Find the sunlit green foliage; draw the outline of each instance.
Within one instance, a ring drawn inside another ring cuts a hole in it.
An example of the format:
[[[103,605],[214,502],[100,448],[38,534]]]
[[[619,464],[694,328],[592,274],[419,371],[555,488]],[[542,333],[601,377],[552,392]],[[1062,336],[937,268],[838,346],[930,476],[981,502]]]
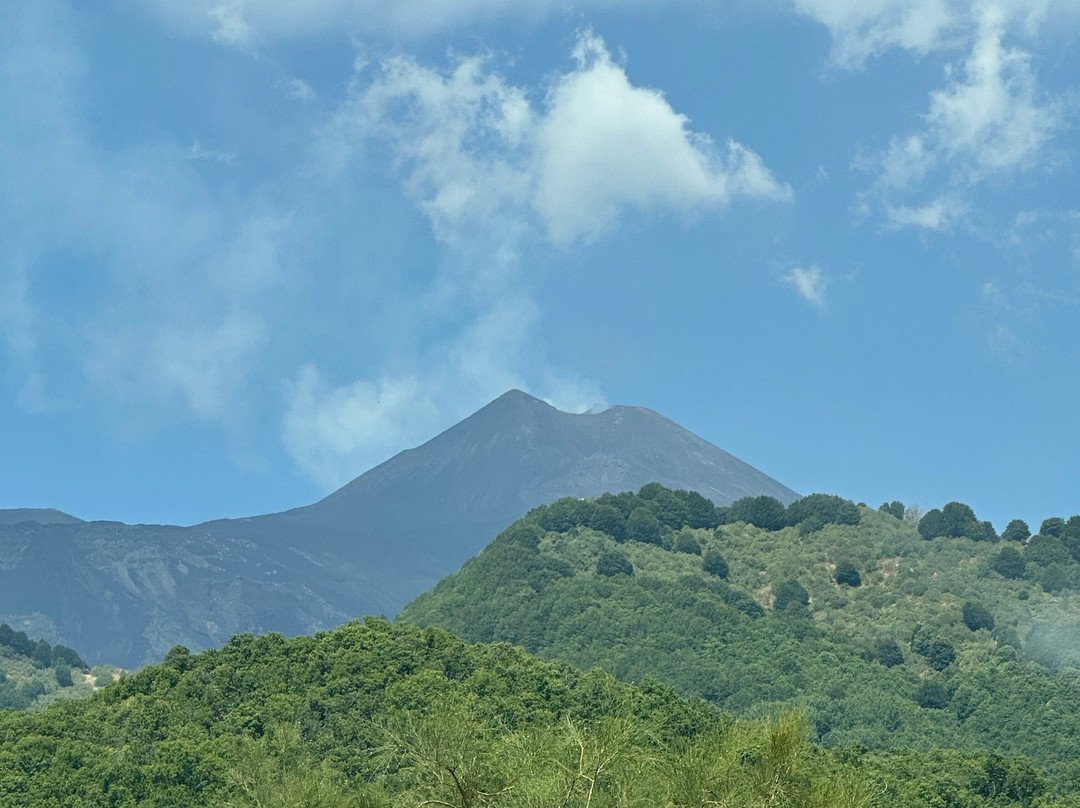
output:
[[[94,687],[83,675],[87,666],[75,651],[63,645],[52,646],[44,640],[34,641],[22,631],[16,631],[6,624],[0,624],[0,709],[39,709],[59,699],[81,698],[89,695]]]
[[[469,646],[445,633],[371,620],[315,637],[238,636],[221,649],[192,656],[178,649],[169,662],[125,677],[87,701],[64,703],[42,713],[0,713],[0,803],[7,808],[78,806],[209,808],[384,808],[440,805],[455,808],[610,808],[635,806],[724,805],[734,808],[865,808],[898,805],[886,795],[896,777],[879,763],[845,759],[813,746],[805,713],[787,712],[765,721],[735,721],[703,702],[686,702],[656,683],[631,688],[600,672],[584,673],[533,658],[506,645]]]
[[[1080,754],[1080,727],[1071,717],[1080,713],[1080,620],[1074,588],[1046,591],[1044,581],[1050,567],[1024,560],[1027,550],[1021,543],[995,544],[968,506],[945,507],[960,536],[921,537],[916,520],[898,518],[891,508],[858,510],[858,523],[829,523],[807,534],[794,524],[772,531],[731,518],[740,508],[716,509],[723,526],[711,530],[661,524],[661,542],[621,541],[582,524],[565,532],[547,532],[526,559],[504,555],[502,536],[465,567],[405,609],[403,619],[445,627],[474,640],[508,640],[548,658],[564,659],[584,668],[598,665],[631,682],[656,675],[685,695],[699,695],[739,715],[762,715],[779,708],[806,708],[814,735],[829,747],[859,745],[871,749],[985,749],[1004,756],[1026,755],[1061,783]],[[634,577],[604,578],[594,574],[599,555],[617,546],[634,565]],[[674,551],[676,540],[691,534],[702,549],[702,558]],[[627,513],[653,502],[622,493],[616,498]],[[743,502],[744,514],[776,509],[758,499]],[[710,559],[724,559],[726,581],[710,571]],[[940,685],[948,699],[941,707],[940,691],[922,691],[927,680]],[[845,576],[849,563],[860,577],[857,587]],[[786,597],[793,581],[808,597]],[[523,520],[534,523],[543,508]],[[558,576],[547,571],[561,564]]]

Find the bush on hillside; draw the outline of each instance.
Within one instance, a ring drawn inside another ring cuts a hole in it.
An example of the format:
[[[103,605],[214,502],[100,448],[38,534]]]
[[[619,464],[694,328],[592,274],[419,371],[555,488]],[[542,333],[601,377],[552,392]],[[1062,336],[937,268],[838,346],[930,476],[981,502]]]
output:
[[[846,560],[838,562],[835,572],[835,579],[838,584],[845,585],[852,587],[857,587],[861,586],[861,577],[858,570],[852,562]]]

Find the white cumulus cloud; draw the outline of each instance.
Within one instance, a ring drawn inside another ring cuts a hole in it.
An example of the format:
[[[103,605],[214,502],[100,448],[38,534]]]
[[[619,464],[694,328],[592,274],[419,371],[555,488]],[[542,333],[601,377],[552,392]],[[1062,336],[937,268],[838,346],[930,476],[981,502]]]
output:
[[[349,153],[349,142],[376,136],[389,143],[408,190],[431,219],[439,237],[450,242],[465,228],[497,222],[504,228],[536,222],[551,241],[561,246],[597,239],[611,229],[625,210],[668,211],[685,214],[720,208],[742,198],[780,203],[792,199],[791,187],[777,180],[754,151],[731,139],[719,148],[708,135],[692,130],[688,118],[673,109],[660,91],[633,86],[623,66],[615,63],[601,39],[588,31],[580,37],[574,52],[575,68],[555,78],[540,104],[532,103],[528,91],[511,86],[479,58],[461,59],[451,71],[440,71],[404,57],[385,60],[369,83],[360,78],[351,101],[341,109],[335,129],[336,154]]]

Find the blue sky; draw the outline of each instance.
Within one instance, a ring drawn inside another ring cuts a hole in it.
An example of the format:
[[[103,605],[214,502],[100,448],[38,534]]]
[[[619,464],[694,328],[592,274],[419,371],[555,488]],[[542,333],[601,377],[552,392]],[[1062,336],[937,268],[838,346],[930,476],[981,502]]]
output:
[[[422,442],[513,386],[570,410],[625,403],[654,409],[802,492],[833,492],[874,505],[893,498],[931,508],[957,498],[996,523],[1080,512],[1080,7],[1072,0],[768,0],[764,2],[481,0],[154,0],[18,1],[0,6],[0,507],[57,507],[87,519],[182,523],[271,511],[311,502],[398,451]]]

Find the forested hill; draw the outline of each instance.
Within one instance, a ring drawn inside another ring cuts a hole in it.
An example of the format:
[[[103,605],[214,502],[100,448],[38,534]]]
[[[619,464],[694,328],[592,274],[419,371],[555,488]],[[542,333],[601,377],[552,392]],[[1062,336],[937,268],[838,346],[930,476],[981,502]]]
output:
[[[1011,524],[1003,539],[959,502],[926,514],[920,522],[905,518],[900,502],[874,510],[834,497],[813,494],[786,507],[768,497],[750,498],[716,509],[696,495],[650,485],[635,494],[562,501],[535,510],[498,536],[482,553],[404,610],[402,620],[443,627],[472,640],[504,640],[584,668],[598,665],[631,682],[655,675],[685,695],[699,695],[739,715],[762,715],[782,706],[803,705],[809,712],[817,738],[828,745],[887,749],[945,747],[1026,755],[1080,792],[1080,675],[1080,611],[1075,587],[1080,580],[1080,519],[1048,519],[1033,538],[1022,523]]]
[[[728,806],[732,808],[895,808],[992,805],[1018,808],[1038,799],[1044,808],[1075,808],[1077,801],[1057,795],[1028,761],[983,754],[877,754],[855,749],[831,752],[810,743],[811,729],[799,712],[764,720],[735,721],[704,701],[683,701],[661,684],[626,685],[599,671],[583,673],[561,664],[542,661],[506,644],[470,646],[444,632],[371,620],[312,637],[237,636],[220,649],[193,655],[178,646],[164,663],[127,676],[85,701],[58,704],[41,713],[0,713],[0,803],[7,808],[86,806],[178,808],[366,808],[436,806],[451,808],[610,808],[636,806]]]
[[[115,670],[112,666],[105,666],[91,670],[75,650],[60,644],[54,646],[43,640],[34,640],[22,631],[18,631],[6,624],[0,623],[0,709],[38,709],[60,699],[85,697],[91,693],[100,678],[102,684],[111,681]]]

